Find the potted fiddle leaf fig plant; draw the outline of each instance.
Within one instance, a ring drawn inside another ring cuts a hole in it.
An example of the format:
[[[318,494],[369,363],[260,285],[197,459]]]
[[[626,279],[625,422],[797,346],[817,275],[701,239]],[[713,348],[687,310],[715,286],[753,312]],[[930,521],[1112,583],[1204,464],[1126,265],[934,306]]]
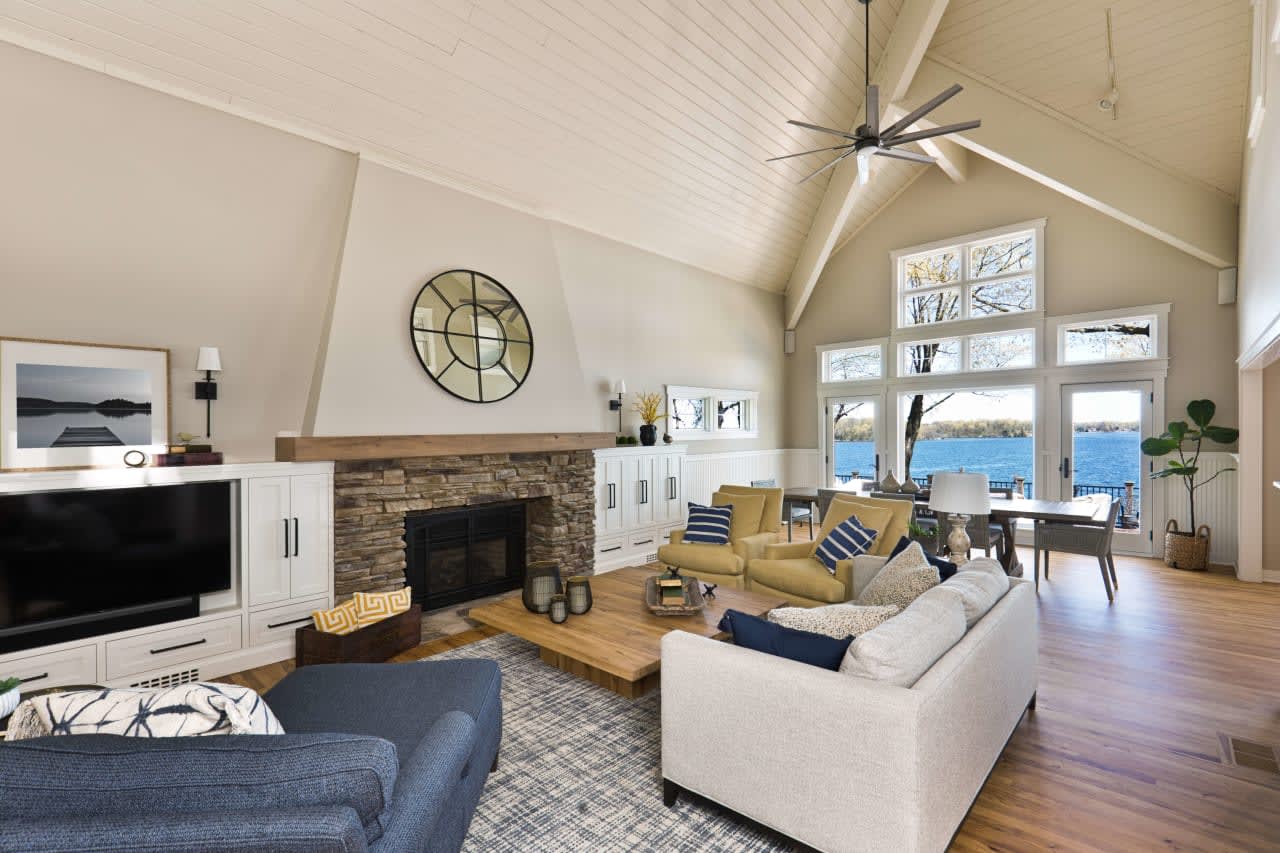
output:
[[[658,412],[664,396],[657,392],[638,392],[636,401],[633,405],[633,410],[640,415],[642,422],[640,429],[640,441],[643,446],[654,446],[657,440],[656,427],[657,421],[667,416]]]
[[[1141,445],[1142,453],[1155,458],[1177,455],[1167,460],[1165,468],[1151,473],[1153,481],[1179,477],[1185,489],[1189,506],[1190,530],[1179,530],[1176,520],[1170,519],[1166,525],[1164,562],[1171,567],[1192,570],[1204,570],[1207,566],[1211,531],[1208,525],[1197,525],[1195,492],[1223,474],[1236,469],[1231,467],[1221,469],[1206,479],[1200,479],[1200,458],[1205,440],[1222,445],[1234,444],[1240,435],[1237,429],[1211,424],[1217,408],[1211,400],[1192,400],[1185,408],[1192,424],[1182,421],[1170,422],[1162,435],[1144,439]]]

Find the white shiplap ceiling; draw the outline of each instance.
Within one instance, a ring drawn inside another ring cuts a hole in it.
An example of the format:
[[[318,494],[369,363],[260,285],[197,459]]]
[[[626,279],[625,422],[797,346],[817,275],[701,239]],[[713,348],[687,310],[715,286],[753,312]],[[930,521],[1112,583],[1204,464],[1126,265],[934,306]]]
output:
[[[823,193],[827,176],[797,187],[797,179],[822,163],[805,158],[767,164],[765,158],[829,143],[784,123],[792,117],[843,128],[851,127],[863,97],[862,7],[849,0],[522,0],[228,0],[214,4],[174,0],[0,0],[0,37],[323,138],[550,216],[761,287],[782,290]],[[871,61],[877,62],[902,0],[877,0],[872,7]]]
[[[845,129],[853,125],[863,98],[862,6],[853,0],[224,0],[0,0],[0,38],[337,145],[492,198],[770,290],[783,290],[825,191],[827,175],[798,187],[796,180],[825,161],[823,155],[765,164],[765,157],[829,145],[827,138],[785,125],[792,117]],[[1238,193],[1249,55],[1249,0],[951,0],[929,53],[1180,175],[1233,197]],[[838,242],[847,242],[924,169],[879,161],[873,184],[860,194]],[[1104,7],[1113,7],[1121,105],[1121,120],[1113,121],[1094,106],[1106,89]],[[871,6],[871,63],[876,66],[904,0],[876,0]]]
[[[1234,198],[1239,194],[1250,60],[1251,0],[1074,0],[1060,3],[1043,0],[951,0],[929,51],[981,78],[1032,100],[1185,177],[1213,187]],[[1120,98],[1117,119],[1096,106],[1108,90],[1105,9],[1112,9],[1114,49]]]

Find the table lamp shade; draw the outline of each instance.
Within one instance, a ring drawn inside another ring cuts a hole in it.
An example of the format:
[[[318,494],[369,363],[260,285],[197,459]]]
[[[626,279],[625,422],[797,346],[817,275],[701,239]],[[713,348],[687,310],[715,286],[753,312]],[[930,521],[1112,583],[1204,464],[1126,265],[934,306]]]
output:
[[[930,493],[929,508],[935,511],[951,514],[980,515],[990,513],[990,489],[987,475],[980,473],[952,472],[940,472],[934,474]]]
[[[220,353],[218,347],[199,347],[196,369],[198,371],[221,371]]]

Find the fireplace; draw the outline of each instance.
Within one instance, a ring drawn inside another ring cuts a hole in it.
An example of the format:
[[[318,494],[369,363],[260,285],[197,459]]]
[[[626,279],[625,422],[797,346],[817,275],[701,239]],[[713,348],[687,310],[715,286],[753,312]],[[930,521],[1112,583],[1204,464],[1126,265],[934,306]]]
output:
[[[523,582],[526,559],[526,508],[523,502],[412,513],[405,515],[405,577],[413,592],[413,600],[427,610],[519,588]]]

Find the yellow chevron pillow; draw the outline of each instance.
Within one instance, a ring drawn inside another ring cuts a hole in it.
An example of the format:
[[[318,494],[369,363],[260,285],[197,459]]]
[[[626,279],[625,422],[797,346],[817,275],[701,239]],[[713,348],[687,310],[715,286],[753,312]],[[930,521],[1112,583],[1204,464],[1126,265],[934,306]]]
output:
[[[358,626],[362,628],[409,609],[411,605],[411,587],[407,587],[392,592],[376,593],[355,592],[353,600],[355,603]]]
[[[355,600],[349,600],[331,609],[313,612],[313,622],[316,629],[322,632],[340,635],[348,634],[360,627],[358,620]]]

